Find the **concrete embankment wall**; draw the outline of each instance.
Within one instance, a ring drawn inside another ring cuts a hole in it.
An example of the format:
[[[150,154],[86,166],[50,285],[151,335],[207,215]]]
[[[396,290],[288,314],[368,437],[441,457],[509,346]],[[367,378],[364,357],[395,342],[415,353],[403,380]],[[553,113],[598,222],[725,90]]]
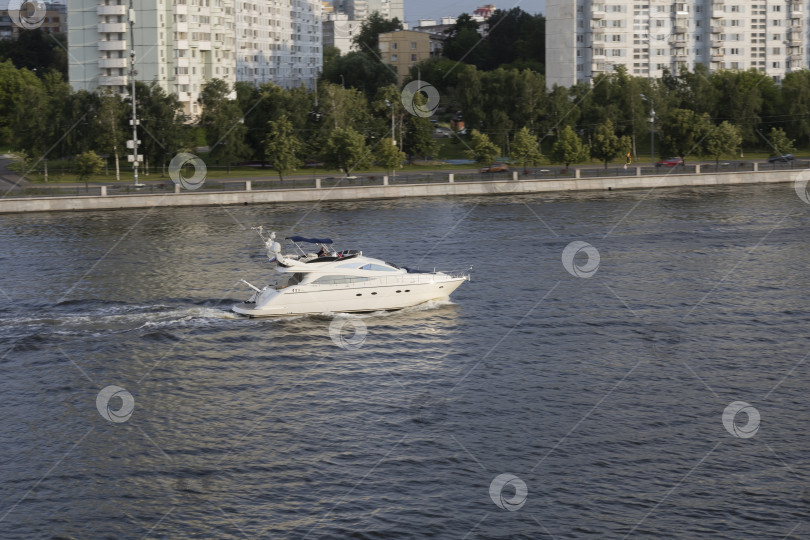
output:
[[[705,186],[793,182],[801,170],[789,170],[703,174],[676,174],[573,179],[530,179],[476,182],[453,182],[404,185],[390,185],[260,191],[195,192],[183,191],[179,193],[70,197],[12,198],[0,200],[0,213],[78,210],[226,205],[376,199],[412,197],[449,196],[607,190],[640,189],[691,186]]]

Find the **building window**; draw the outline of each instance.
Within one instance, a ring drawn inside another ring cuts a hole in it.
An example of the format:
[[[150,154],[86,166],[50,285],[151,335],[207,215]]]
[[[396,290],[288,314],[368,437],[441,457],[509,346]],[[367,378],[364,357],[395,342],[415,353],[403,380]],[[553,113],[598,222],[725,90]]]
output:
[[[414,50],[417,48],[417,43],[415,42],[411,42],[411,49]]]
[[[398,60],[398,55],[396,54],[392,54],[391,57],[391,61],[393,62],[397,62]]]
[[[392,50],[397,50],[398,48],[398,44],[397,42],[393,42],[392,45]]]
[[[417,60],[417,54],[412,54],[411,56],[411,60],[412,62],[416,62]]]

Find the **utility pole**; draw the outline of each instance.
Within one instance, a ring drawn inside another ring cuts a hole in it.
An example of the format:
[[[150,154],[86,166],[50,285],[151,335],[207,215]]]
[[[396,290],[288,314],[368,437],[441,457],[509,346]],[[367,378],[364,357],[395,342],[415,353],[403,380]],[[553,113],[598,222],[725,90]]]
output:
[[[395,119],[395,104],[386,99],[385,103],[391,107],[391,132],[392,144],[396,147]],[[392,178],[396,178],[396,167],[392,171]]]
[[[138,154],[138,147],[140,142],[137,135],[137,127],[139,123],[136,111],[135,78],[136,74],[135,65],[136,58],[135,53],[134,35],[135,13],[133,4],[134,0],[130,0],[129,19],[130,27],[131,53],[130,51],[131,63],[129,73],[131,84],[132,116],[130,122],[133,133],[132,140],[127,141],[127,147],[132,149],[132,155],[127,157],[133,163],[134,181],[134,188],[144,187],[144,184],[139,183],[138,178],[138,162],[142,159],[142,155]]]
[[[651,155],[652,165],[655,166],[654,140],[655,119],[654,102],[643,94],[639,94],[642,100],[649,102],[651,107],[649,120],[651,127]]]

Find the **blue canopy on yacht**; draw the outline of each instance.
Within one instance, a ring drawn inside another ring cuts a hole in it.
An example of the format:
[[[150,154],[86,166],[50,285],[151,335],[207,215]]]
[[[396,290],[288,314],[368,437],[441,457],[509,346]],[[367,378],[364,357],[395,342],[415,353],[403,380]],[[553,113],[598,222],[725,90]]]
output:
[[[301,242],[319,244],[331,244],[334,242],[328,238],[308,238],[300,236],[285,237],[294,242]]]

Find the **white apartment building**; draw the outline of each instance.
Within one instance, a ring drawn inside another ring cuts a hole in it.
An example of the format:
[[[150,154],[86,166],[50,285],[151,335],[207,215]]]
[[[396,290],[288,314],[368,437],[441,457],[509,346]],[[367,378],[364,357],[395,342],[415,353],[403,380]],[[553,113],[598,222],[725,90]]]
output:
[[[809,0],[698,0],[684,1],[660,0],[546,0],[546,79],[549,87],[555,84],[568,87],[580,81],[589,81],[598,74],[612,71],[616,65],[623,65],[631,75],[659,78],[665,70],[676,73],[682,65],[690,68],[703,63],[711,70],[745,70],[754,68],[778,80],[791,71],[808,67],[808,19],[810,4]]]
[[[235,32],[236,36],[236,80],[256,83],[270,82],[288,88],[303,84],[309,89],[314,89],[315,83],[322,66],[322,4],[320,0],[254,0],[248,1],[236,0]]]
[[[360,30],[364,21],[374,12],[379,12],[384,19],[389,20],[397,17],[404,25],[404,5],[403,0],[334,0],[333,4],[334,8],[332,13],[324,13],[322,25],[323,39],[323,47],[332,46],[338,47],[343,55],[358,49],[352,44],[352,39]]]
[[[362,21],[354,20],[349,20],[348,15],[337,13],[324,14],[324,19],[322,24],[323,40],[323,46],[335,46],[340,50],[341,55],[345,55],[352,51],[357,50],[352,41],[355,36],[359,33],[362,25]]]
[[[100,87],[108,87],[121,94],[129,93],[130,50],[135,50],[136,80],[148,83],[155,81],[168,93],[176,94],[183,107],[183,113],[192,120],[202,112],[198,100],[202,87],[212,78],[221,78],[231,86],[237,81],[263,82],[270,81],[285,87],[303,84],[312,89],[322,64],[321,30],[321,2],[317,0],[255,0],[248,2],[237,0],[132,0],[134,9],[130,9],[130,0],[71,0],[68,7],[69,81],[75,90],[93,91]],[[134,13],[134,48],[130,33],[130,13]]]
[[[130,2],[123,0],[71,0],[68,7],[69,80],[74,89],[92,91],[100,87],[108,87],[121,94],[129,93],[130,50],[135,50],[136,80],[148,83],[155,81],[168,93],[176,94],[183,107],[184,114],[193,118],[200,114],[198,99],[203,85],[212,78],[220,78],[232,85],[236,79],[233,26],[233,0],[136,0],[130,10]],[[133,48],[129,22],[131,12],[135,16]]]
[[[349,17],[350,20],[364,20],[375,11],[380,13],[383,18],[387,20],[398,18],[400,22],[404,22],[404,4],[403,0],[344,0],[342,3],[342,8]]]

